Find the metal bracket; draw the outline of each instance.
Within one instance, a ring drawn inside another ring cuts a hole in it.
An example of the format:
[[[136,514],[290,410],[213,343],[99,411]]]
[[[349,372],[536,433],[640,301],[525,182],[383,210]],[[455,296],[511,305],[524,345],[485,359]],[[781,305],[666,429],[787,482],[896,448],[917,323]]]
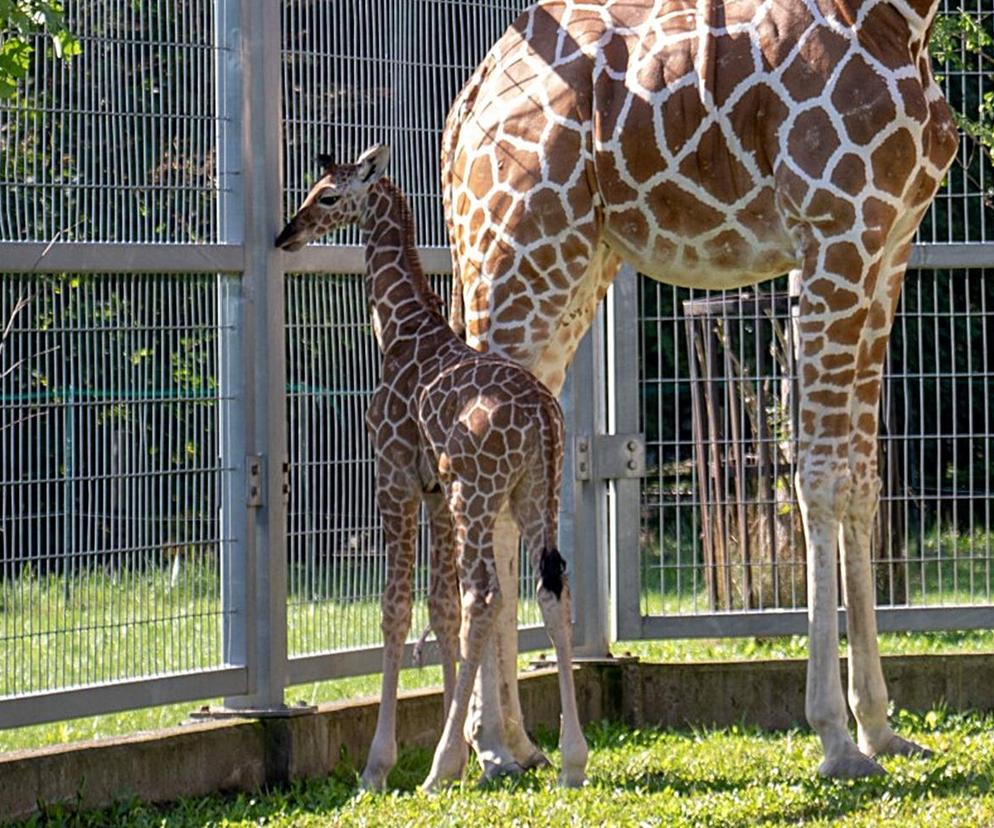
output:
[[[219,706],[204,705],[188,714],[187,722],[219,721],[234,719],[284,719],[313,714],[317,712],[317,706],[302,701],[290,706],[284,704],[274,708],[248,708],[242,709]]]
[[[574,467],[576,480],[581,481],[609,479],[627,479],[645,477],[645,447],[643,434],[605,434],[592,437],[584,435],[577,438],[575,445]]]
[[[264,504],[264,457],[260,455],[247,455],[246,460],[247,479],[246,484],[246,503],[249,508],[261,508]]]

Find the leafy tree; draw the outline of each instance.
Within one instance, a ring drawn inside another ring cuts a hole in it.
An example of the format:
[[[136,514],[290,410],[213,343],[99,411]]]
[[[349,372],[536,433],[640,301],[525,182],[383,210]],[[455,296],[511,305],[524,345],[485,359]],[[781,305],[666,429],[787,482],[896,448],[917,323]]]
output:
[[[957,14],[937,15],[929,46],[931,55],[936,62],[958,71],[971,71],[990,72],[994,63],[994,13],[972,14],[961,11]],[[963,101],[971,108],[976,105],[976,117],[969,111],[953,111],[956,122],[961,131],[986,150],[992,162],[994,162],[994,91],[986,91],[973,101]]]
[[[0,21],[4,21],[0,33],[0,99],[10,98],[16,93],[18,84],[28,75],[35,46],[36,35],[44,33],[50,38],[53,50],[57,58],[68,58],[80,52],[79,42],[66,25],[62,5],[56,0],[0,0]]]

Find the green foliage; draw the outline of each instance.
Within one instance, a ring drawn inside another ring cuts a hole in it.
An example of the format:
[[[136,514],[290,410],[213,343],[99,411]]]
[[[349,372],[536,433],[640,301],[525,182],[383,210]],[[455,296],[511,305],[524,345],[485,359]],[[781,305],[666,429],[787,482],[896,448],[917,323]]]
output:
[[[80,42],[66,26],[62,4],[56,0],[0,0],[0,21],[4,21],[0,30],[0,100],[15,95],[19,83],[28,75],[35,47],[36,35],[45,34],[50,40],[56,58],[69,58],[80,53]]]
[[[957,71],[969,71],[990,72],[994,64],[994,14],[975,15],[961,11],[957,14],[937,15],[929,45],[930,53],[935,61]],[[975,103],[977,113],[954,111],[954,117],[960,130],[984,149],[994,163],[994,91],[985,91]]]

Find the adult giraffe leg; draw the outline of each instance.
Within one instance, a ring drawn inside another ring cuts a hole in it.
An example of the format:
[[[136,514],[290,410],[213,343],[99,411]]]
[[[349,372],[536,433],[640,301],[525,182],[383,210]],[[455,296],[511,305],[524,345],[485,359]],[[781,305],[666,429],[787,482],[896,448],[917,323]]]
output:
[[[448,712],[453,696],[456,678],[460,617],[459,584],[455,553],[452,520],[448,505],[442,493],[425,495],[425,502],[430,524],[431,540],[431,575],[428,602],[429,622],[436,638],[443,675],[443,709]]]
[[[411,623],[412,589],[412,575],[415,559],[415,552],[418,499],[402,498],[378,490],[388,561],[387,581],[381,601],[384,644],[381,695],[376,728],[360,783],[366,790],[381,790],[397,759],[396,720],[398,682],[404,647]]]
[[[461,487],[457,481],[450,495],[462,592],[462,620],[460,634],[460,659],[453,701],[448,711],[443,733],[435,752],[431,769],[423,785],[424,790],[434,790],[446,782],[457,779],[461,776],[468,758],[468,749],[462,734],[477,672],[486,642],[492,631],[493,623],[502,601],[502,593],[492,546],[494,522],[498,504],[496,497],[488,497],[477,488],[473,494],[474,516],[467,515]]]
[[[888,696],[881,666],[877,637],[874,584],[870,547],[874,518],[877,510],[881,485],[878,473],[878,418],[882,373],[889,336],[909,249],[906,244],[886,259],[878,278],[876,294],[871,305],[855,367],[855,384],[852,405],[852,435],[849,448],[849,463],[852,475],[852,495],[842,525],[842,564],[847,612],[849,671],[848,702],[857,722],[859,748],[869,756],[892,755],[929,755],[929,751],[893,732],[887,720]]]
[[[805,711],[809,723],[819,736],[825,753],[818,773],[830,777],[860,777],[883,773],[882,767],[859,751],[849,732],[839,664],[837,547],[842,520],[851,505],[852,480],[848,462],[852,382],[835,384],[831,366],[854,364],[867,308],[852,291],[836,295],[836,284],[818,272],[821,246],[812,244],[806,255],[801,280],[798,369],[799,402],[797,492],[805,533],[807,557],[809,644]]]

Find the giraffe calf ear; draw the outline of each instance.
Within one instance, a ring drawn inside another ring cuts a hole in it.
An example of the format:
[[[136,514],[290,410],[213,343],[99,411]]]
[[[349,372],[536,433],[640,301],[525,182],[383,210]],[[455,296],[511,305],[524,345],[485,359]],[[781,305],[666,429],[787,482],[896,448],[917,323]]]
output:
[[[383,176],[390,160],[390,149],[388,145],[380,144],[367,148],[358,159],[356,163],[359,180],[363,183],[369,183]]]

